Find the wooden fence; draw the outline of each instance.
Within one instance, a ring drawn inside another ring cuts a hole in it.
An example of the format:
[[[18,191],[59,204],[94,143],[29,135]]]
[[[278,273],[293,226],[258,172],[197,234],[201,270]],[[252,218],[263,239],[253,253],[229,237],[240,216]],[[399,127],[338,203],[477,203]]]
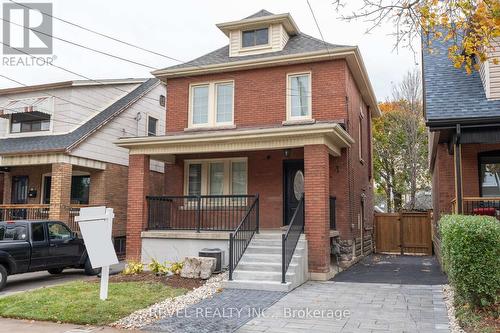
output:
[[[431,217],[431,212],[403,212],[399,213],[375,213],[375,240],[376,238],[375,251],[378,253],[419,254],[432,255]]]

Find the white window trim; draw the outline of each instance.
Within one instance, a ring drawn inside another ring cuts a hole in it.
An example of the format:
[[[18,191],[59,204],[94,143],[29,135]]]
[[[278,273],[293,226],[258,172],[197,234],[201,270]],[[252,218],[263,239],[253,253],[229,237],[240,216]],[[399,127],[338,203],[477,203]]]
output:
[[[253,28],[244,29],[240,30],[240,34],[239,38],[240,42],[240,52],[252,51],[257,50],[267,49],[272,47],[271,39],[272,37],[272,25],[267,25],[269,26],[265,26]],[[268,40],[267,44],[260,44],[252,46],[248,46],[248,47],[243,46],[243,32],[254,30],[266,29],[267,28],[268,30]]]
[[[234,111],[235,89],[235,84],[234,80],[221,80],[219,81],[214,81],[199,83],[194,83],[189,85],[189,103],[188,128],[210,128],[219,127],[230,126],[234,125]],[[216,89],[217,85],[222,84],[229,84],[229,83],[233,85],[232,112],[232,120],[228,122],[216,122],[217,102],[217,93]],[[201,124],[193,124],[193,107],[194,106],[193,99],[194,98],[193,89],[202,86],[208,86],[208,122]]]
[[[307,72],[288,73],[286,79],[286,121],[294,121],[309,120],[313,119],[312,116],[312,71],[305,71]],[[291,95],[294,93],[291,88],[291,78],[297,76],[303,76],[305,75],[309,75],[308,100],[309,110],[309,114],[306,116],[292,116],[291,111]]]
[[[189,166],[192,164],[201,164],[201,195],[209,195],[210,174],[209,169],[209,165],[212,163],[224,163],[224,176],[223,195],[232,195],[232,162],[246,162],[246,179],[245,184],[246,186],[244,196],[248,193],[248,157],[243,157],[239,158],[230,158],[208,159],[190,159],[184,161],[184,195],[188,196],[189,184]]]

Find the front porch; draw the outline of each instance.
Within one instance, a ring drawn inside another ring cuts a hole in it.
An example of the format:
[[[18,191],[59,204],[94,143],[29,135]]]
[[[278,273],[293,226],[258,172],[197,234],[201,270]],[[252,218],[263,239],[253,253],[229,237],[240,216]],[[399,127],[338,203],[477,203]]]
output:
[[[182,247],[184,256],[188,253],[195,254],[209,243],[226,251],[226,263],[235,267],[248,246],[253,236],[259,232],[291,230],[286,241],[286,246],[294,251],[303,229],[308,240],[309,271],[312,277],[318,279],[328,279],[331,274],[331,236],[338,236],[337,232],[331,233],[331,226],[343,230],[350,230],[349,220],[335,221],[335,216],[347,216],[347,208],[340,205],[348,200],[345,181],[347,170],[344,148],[348,147],[353,141],[338,124],[305,125],[256,131],[233,130],[210,133],[185,133],[166,137],[123,139],[117,144],[130,149],[127,243],[127,254],[129,259],[163,259],[160,242],[164,238],[163,247],[175,244],[177,250]],[[147,166],[151,158],[166,161],[165,182],[161,195],[151,195]],[[303,213],[295,218],[300,228],[287,228],[301,208]],[[234,249],[229,250],[231,233],[234,238]],[[184,235],[181,239],[191,239],[180,246],[180,234]],[[227,235],[214,238],[209,233],[223,234]],[[291,253],[285,252],[286,261],[291,260]]]
[[[62,221],[68,224],[72,230],[78,231],[78,225],[73,218],[78,215],[80,208],[85,207],[104,204],[104,163],[98,163],[94,165],[83,166],[76,164],[60,162],[56,163],[49,163],[40,160],[37,164],[32,158],[30,164],[24,165],[26,158],[21,157],[16,159],[19,164],[9,164],[10,159],[5,157],[1,159],[2,165],[0,170],[3,179],[1,191],[3,200],[0,204],[0,220],[35,219],[33,220],[50,219]]]

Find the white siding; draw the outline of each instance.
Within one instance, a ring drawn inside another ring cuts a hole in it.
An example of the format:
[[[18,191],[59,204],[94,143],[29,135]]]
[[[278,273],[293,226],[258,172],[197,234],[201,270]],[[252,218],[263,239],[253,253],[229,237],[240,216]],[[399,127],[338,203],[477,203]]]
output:
[[[157,135],[165,135],[165,122],[166,112],[164,107],[160,106],[158,101],[160,95],[165,95],[165,85],[159,84],[146,95],[98,131],[92,135],[74,149],[71,155],[128,166],[128,149],[118,147],[114,143],[119,137],[147,136],[147,123],[148,115],[158,119]],[[151,161],[151,170],[162,172],[164,171],[164,166],[162,162],[156,161]],[[141,116],[139,121],[135,120],[139,112]]]
[[[34,136],[52,134],[64,134],[72,131],[117,100],[122,97],[139,85],[137,84],[122,84],[120,85],[92,86],[77,86],[69,88],[63,88],[39,92],[31,92],[0,96],[0,107],[7,104],[9,101],[47,96],[49,97],[53,96],[54,102],[53,115],[51,118],[51,131],[46,131],[25,133],[9,134],[9,120],[0,118],[0,137],[19,137]]]
[[[269,40],[269,46],[249,48],[247,49],[241,47],[241,40],[242,30],[235,30],[230,32],[229,37],[229,54],[231,57],[238,56],[243,56],[266,53],[280,51],[283,49],[288,41],[289,37],[285,29],[282,24],[273,24],[269,26],[270,31]],[[249,29],[253,29],[254,27],[249,27]],[[257,28],[263,28],[261,27],[255,27]]]
[[[486,62],[481,64],[480,73],[481,78],[485,91],[487,98],[492,99],[500,99],[500,38],[493,42],[492,50],[488,54],[490,59]],[[499,63],[494,64],[493,59],[497,59]]]

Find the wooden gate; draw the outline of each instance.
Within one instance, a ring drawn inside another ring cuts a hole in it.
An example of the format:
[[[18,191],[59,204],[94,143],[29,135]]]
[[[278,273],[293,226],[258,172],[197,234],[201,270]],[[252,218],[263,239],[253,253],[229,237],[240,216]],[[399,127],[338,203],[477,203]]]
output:
[[[376,242],[375,247],[375,252],[380,253],[418,254],[432,255],[431,220],[430,212],[402,212],[400,213],[375,213],[375,236]]]

